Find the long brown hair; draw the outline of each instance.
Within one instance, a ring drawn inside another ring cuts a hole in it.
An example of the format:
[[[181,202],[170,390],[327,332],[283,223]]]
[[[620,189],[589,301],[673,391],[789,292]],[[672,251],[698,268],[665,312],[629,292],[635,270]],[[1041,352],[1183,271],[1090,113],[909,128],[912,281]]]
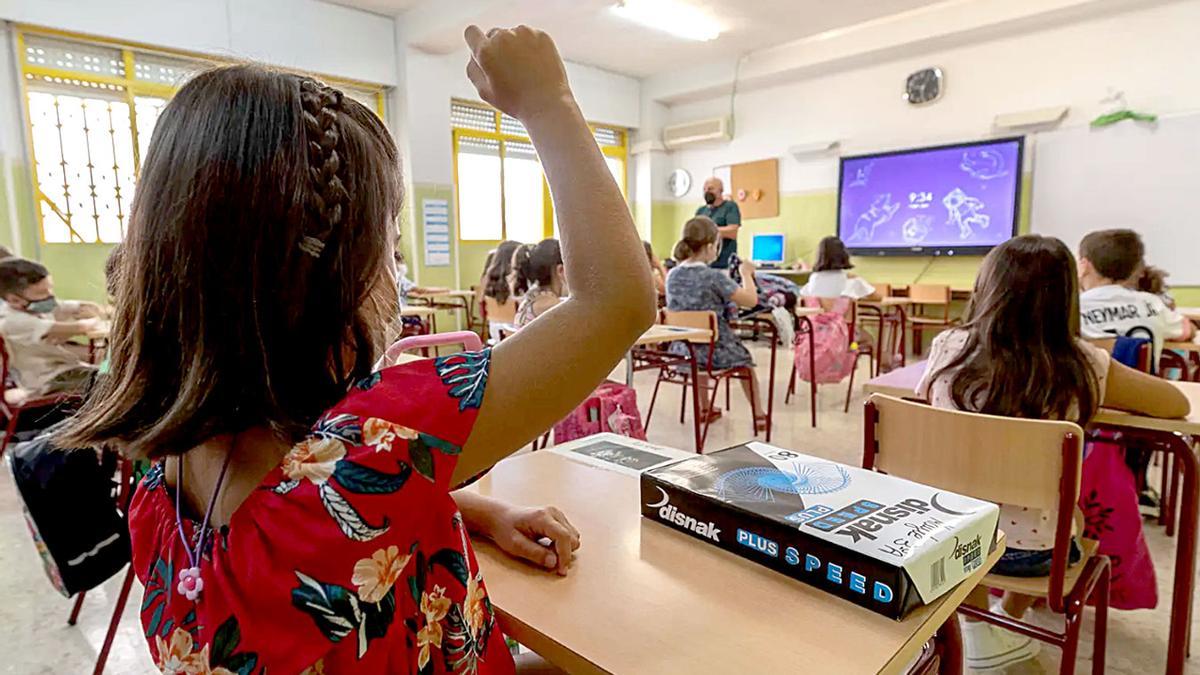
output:
[[[693,257],[699,253],[707,246],[717,242],[719,233],[716,223],[710,218],[703,216],[696,216],[686,222],[684,226],[681,239],[675,246],[673,250],[673,255],[675,259],[682,262]]]
[[[512,266],[514,254],[521,244],[511,240],[502,241],[490,257],[485,269],[484,296],[493,298],[496,302],[502,305],[507,302],[512,294],[511,278]]]
[[[112,444],[135,458],[182,453],[214,436],[266,425],[284,440],[300,437],[322,412],[345,395],[351,381],[369,374],[390,322],[397,315],[392,249],[402,194],[397,149],[382,122],[365,107],[313,79],[249,64],[202,72],[184,86],[162,112],[146,156],[116,272],[119,277],[110,347],[112,369],[59,440],[66,448]]]
[[[855,266],[851,263],[849,254],[843,242],[836,236],[827,236],[820,241],[818,245],[816,263],[813,269],[815,272],[845,270],[851,269]]]
[[[985,258],[978,274],[963,328],[968,335],[964,348],[954,359],[934,375],[934,379],[948,373],[952,399],[957,409],[1022,418],[1065,419],[1086,423],[1096,411],[1100,400],[1097,377],[1079,341],[1079,294],[1075,261],[1068,248],[1056,238],[1030,234],[1016,237],[993,249]]]
[[[526,244],[515,249],[512,261],[512,290],[515,295],[524,295],[534,286],[549,287],[553,282],[557,267],[563,264],[560,244],[557,239],[546,239],[536,244]]]

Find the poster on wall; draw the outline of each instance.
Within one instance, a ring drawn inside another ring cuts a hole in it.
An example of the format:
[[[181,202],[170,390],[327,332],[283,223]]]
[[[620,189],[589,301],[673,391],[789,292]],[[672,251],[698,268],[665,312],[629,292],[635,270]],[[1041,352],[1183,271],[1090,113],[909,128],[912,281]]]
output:
[[[424,266],[429,267],[441,267],[450,265],[450,241],[448,200],[442,199],[423,199],[422,204],[422,213],[424,249]]]

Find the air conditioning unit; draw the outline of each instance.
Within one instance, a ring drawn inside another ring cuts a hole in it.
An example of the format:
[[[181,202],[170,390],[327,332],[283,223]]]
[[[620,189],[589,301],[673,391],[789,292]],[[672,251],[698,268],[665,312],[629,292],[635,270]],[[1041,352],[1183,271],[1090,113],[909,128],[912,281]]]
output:
[[[693,145],[716,142],[728,142],[732,137],[728,117],[720,117],[666,126],[663,130],[663,143],[670,150]]]

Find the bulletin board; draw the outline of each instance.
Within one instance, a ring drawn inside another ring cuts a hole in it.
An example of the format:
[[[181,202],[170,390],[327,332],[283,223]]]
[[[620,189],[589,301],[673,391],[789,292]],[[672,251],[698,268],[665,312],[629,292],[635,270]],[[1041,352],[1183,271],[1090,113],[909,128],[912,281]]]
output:
[[[779,193],[778,158],[731,165],[730,190],[733,200],[737,203],[743,219],[766,218],[779,216]]]

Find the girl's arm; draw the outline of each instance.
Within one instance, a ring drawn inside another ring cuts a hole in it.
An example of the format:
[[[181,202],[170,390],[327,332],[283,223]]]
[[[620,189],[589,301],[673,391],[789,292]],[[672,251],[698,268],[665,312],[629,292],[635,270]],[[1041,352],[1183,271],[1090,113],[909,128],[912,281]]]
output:
[[[1160,418],[1180,418],[1190,414],[1190,403],[1181,391],[1167,380],[1133,369],[1113,361],[1109,368],[1106,387],[1102,399],[1102,406]]]
[[[548,35],[524,26],[485,33],[473,25],[464,34],[473,54],[466,70],[483,100],[523,122],[539,155],[550,186],[561,229],[561,244],[570,297],[494,349],[488,386],[472,433],[463,449],[451,482],[455,485],[482,471],[550,428],[580,402],[605,378],[655,318],[655,300],[643,245],[622,196],[573,97],[556,47]]]
[[[750,261],[742,261],[740,268],[742,279],[742,286],[730,296],[731,301],[742,307],[753,307],[758,305],[759,300],[755,280],[755,276],[756,267]]]

